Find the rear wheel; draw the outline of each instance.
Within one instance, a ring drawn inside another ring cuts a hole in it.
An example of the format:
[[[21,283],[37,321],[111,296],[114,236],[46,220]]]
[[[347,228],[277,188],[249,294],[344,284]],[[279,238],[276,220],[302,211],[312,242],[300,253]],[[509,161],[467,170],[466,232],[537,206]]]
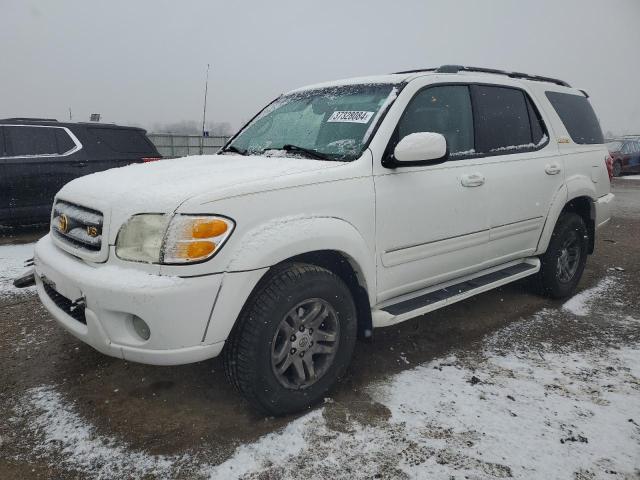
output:
[[[543,293],[553,298],[563,298],[572,294],[575,290],[585,268],[588,249],[588,233],[584,220],[580,215],[569,212],[561,215],[557,222],[547,250],[541,258],[541,269],[538,275],[539,283]]]
[[[348,288],[341,279],[328,270],[309,264],[289,264],[278,268],[270,273],[247,303],[225,348],[224,361],[227,377],[254,407],[268,414],[279,415],[297,412],[319,401],[344,373],[351,359],[357,334],[356,310]]]

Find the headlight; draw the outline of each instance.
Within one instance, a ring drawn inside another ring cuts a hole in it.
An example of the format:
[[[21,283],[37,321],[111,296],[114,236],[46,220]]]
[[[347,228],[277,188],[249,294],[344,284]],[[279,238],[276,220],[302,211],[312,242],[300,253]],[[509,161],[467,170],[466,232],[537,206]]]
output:
[[[116,255],[121,259],[126,260],[150,263],[179,264],[192,263],[206,260],[213,256],[222,246],[231,233],[235,225],[231,219],[215,216],[203,216],[177,215],[172,218],[166,215],[154,214],[142,214],[133,216],[120,230],[116,244]]]
[[[116,255],[121,259],[126,260],[150,263],[159,263],[161,260],[161,255],[162,243],[171,217],[166,215],[154,214],[141,214],[131,217],[122,227],[118,235],[116,245]]]

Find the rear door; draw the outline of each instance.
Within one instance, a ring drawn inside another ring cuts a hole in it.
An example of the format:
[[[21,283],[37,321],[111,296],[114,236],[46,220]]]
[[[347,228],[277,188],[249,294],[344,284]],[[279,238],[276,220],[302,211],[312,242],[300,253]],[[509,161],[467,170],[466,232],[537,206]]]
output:
[[[7,201],[12,217],[34,222],[47,221],[55,193],[70,179],[72,156],[64,154],[58,146],[59,131],[64,132],[62,128],[47,126],[23,125],[5,125],[4,130],[7,153],[3,164],[6,177],[6,190],[2,197]],[[63,149],[68,148],[71,153],[76,146],[72,140],[65,145],[61,144]]]
[[[486,259],[489,264],[497,264],[532,254],[535,250],[551,202],[563,183],[564,174],[562,161],[559,157],[557,147],[550,144],[546,127],[540,113],[525,90],[509,86],[485,85],[472,85],[472,92],[476,130],[476,153],[486,158],[488,205],[490,232]]]

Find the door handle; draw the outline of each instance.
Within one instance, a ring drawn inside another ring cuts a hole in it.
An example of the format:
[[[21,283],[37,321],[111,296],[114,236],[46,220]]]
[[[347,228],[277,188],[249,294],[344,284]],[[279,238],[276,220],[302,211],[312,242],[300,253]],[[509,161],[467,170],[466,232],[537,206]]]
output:
[[[461,184],[466,187],[473,187],[482,186],[485,182],[485,178],[482,174],[478,173],[468,174],[462,175],[461,180]]]
[[[72,165],[77,168],[82,168],[87,166],[89,164],[86,162],[77,162]]]
[[[555,164],[548,164],[545,166],[545,170],[546,174],[551,175],[555,175],[560,173],[561,169],[559,165]]]

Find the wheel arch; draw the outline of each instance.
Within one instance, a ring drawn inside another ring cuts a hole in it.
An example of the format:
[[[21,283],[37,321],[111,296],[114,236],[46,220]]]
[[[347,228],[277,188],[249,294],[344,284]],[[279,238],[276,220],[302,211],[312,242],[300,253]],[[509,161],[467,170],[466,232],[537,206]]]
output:
[[[343,280],[351,292],[356,307],[358,326],[358,336],[361,338],[368,338],[372,336],[373,327],[371,311],[371,305],[365,280],[361,268],[355,260],[344,253],[336,250],[321,250],[304,253],[290,258],[282,262],[283,264],[291,262],[304,263],[315,265],[327,269]]]
[[[300,217],[272,221],[257,228],[245,235],[246,239],[237,248],[227,270],[231,272],[249,270],[260,268],[268,268],[254,287],[249,298],[273,269],[288,263],[307,263],[327,269],[343,280],[352,294],[357,311],[359,336],[362,338],[371,336],[372,329],[371,306],[375,299],[376,288],[375,255],[361,234],[350,222],[334,217]]]
[[[588,254],[593,253],[595,244],[595,207],[593,195],[591,191],[577,190],[569,194],[566,186],[563,186],[556,195],[549,210],[548,216],[538,243],[536,254],[542,254],[547,250],[551,236],[559,218],[563,213],[570,212],[576,213],[582,217],[586,225],[589,236],[589,245]]]

